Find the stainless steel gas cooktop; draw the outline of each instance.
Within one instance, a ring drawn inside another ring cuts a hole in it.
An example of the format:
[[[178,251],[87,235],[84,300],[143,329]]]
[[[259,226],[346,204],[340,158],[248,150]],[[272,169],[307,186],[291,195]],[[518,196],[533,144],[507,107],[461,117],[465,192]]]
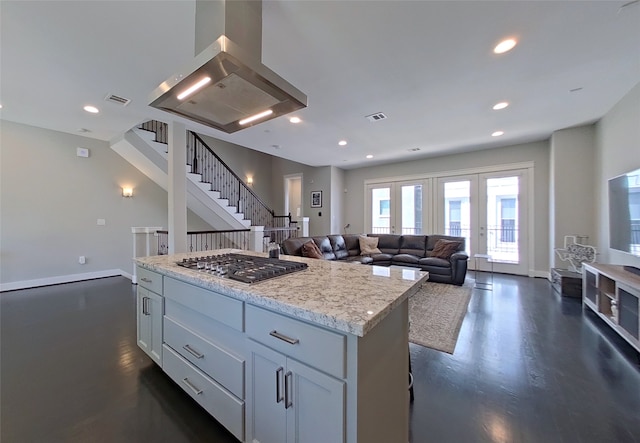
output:
[[[246,283],[255,283],[279,276],[304,270],[309,266],[305,263],[233,253],[187,258],[177,262],[177,265],[200,272],[205,273],[223,278],[227,278]]]

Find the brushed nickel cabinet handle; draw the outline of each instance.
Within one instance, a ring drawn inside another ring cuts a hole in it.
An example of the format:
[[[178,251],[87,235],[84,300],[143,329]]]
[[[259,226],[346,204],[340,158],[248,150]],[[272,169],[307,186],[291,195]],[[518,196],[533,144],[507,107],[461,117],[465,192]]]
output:
[[[280,382],[283,372],[284,368],[283,367],[279,367],[276,371],[276,403],[280,403],[283,399],[282,395],[281,394],[281,380]]]
[[[203,391],[195,387],[188,379],[189,378],[184,378],[183,381],[183,383],[187,385],[196,395],[198,395],[202,394]]]
[[[184,349],[198,359],[200,359],[204,357],[204,354],[202,354],[192,348],[191,347],[189,344],[187,344],[183,346],[183,350]]]
[[[152,280],[150,279],[145,278],[141,278],[141,282],[142,281],[146,283],[152,283]]]
[[[147,307],[147,300],[149,300],[149,298],[147,297],[143,297],[142,300],[142,314],[145,315],[149,315],[149,313]]]
[[[290,398],[290,394],[292,394],[292,386],[290,386],[292,378],[292,372],[288,371],[285,375],[285,408],[286,409],[290,408],[293,404],[292,400]]]
[[[269,335],[279,339],[293,345],[299,343],[299,339],[294,339],[282,334],[277,332],[276,330],[272,330],[269,334]]]

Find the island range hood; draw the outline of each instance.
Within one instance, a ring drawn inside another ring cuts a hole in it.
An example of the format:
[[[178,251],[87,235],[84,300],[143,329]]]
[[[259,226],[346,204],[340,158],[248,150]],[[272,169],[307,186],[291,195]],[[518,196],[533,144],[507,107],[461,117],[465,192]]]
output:
[[[232,133],[271,119],[290,113],[307,106],[306,95],[268,68],[262,64],[262,2],[250,0],[203,0],[196,2],[196,19],[195,58],[189,65],[159,85],[151,95],[151,106],[228,133]]]

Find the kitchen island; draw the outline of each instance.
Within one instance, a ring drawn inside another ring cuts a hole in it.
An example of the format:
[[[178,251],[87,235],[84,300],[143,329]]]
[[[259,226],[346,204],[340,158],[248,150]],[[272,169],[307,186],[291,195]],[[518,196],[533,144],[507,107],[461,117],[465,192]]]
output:
[[[305,270],[250,284],[235,281],[205,272],[178,266],[178,261],[199,255],[195,253],[137,258],[139,282],[138,295],[138,343],[170,377],[241,441],[266,443],[301,442],[387,443],[408,441],[408,297],[417,291],[428,276],[419,271],[283,256],[284,260],[307,263]],[[265,257],[255,252],[219,250],[207,254],[238,253]]]

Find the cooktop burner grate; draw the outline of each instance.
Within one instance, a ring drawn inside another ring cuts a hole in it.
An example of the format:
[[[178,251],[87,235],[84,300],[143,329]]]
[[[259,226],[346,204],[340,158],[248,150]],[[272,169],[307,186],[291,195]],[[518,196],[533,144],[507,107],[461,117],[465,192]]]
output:
[[[179,266],[205,273],[246,283],[255,283],[279,276],[304,270],[309,266],[305,263],[233,253],[187,258],[177,262]]]

